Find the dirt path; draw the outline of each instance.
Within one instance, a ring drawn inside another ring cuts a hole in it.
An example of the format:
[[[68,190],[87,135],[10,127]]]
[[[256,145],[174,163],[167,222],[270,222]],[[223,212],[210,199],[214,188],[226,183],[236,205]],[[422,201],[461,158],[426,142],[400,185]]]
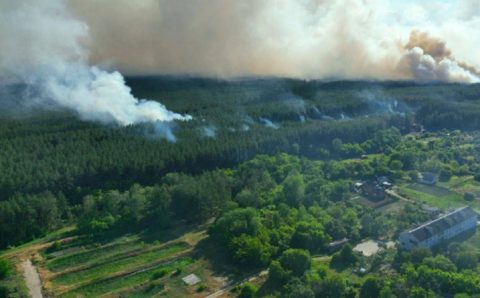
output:
[[[386,193],[391,196],[397,198],[397,199],[412,203],[416,203],[416,201],[406,198],[398,194],[396,191],[392,190],[386,190]]]
[[[221,297],[226,294],[233,288],[237,286],[241,285],[247,282],[251,282],[262,276],[268,275],[269,270],[263,270],[263,271],[245,278],[238,282],[234,283],[231,282],[229,283],[219,290],[205,297],[206,298],[214,298]]]
[[[28,287],[30,295],[33,298],[43,298],[41,281],[37,270],[33,265],[30,259],[28,259],[22,263],[22,266],[24,271],[24,275],[27,287]]]

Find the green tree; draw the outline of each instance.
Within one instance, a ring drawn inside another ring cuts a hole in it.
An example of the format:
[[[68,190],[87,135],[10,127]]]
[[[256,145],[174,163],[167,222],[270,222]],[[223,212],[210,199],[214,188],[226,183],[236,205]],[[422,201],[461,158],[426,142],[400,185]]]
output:
[[[251,208],[239,208],[233,210],[226,213],[215,222],[210,228],[209,233],[215,238],[219,240],[225,244],[228,244],[231,239],[235,237],[241,236],[243,234],[252,236],[256,236],[261,226],[259,217],[255,209]]]
[[[298,278],[294,278],[283,288],[286,293],[285,297],[290,298],[295,298],[299,297],[306,298],[314,298],[315,296],[314,292],[303,282]]]
[[[413,264],[420,264],[425,258],[433,256],[432,255],[432,251],[426,248],[414,248],[410,253],[410,258]]]
[[[427,266],[433,269],[437,269],[448,272],[456,272],[457,269],[454,263],[451,262],[450,259],[446,258],[447,257],[440,255],[438,255],[434,257],[427,257],[423,259],[422,264]]]
[[[331,263],[332,266],[337,266],[341,267],[346,266],[350,266],[356,263],[358,259],[353,250],[352,246],[348,243],[343,246],[343,247],[340,252],[337,253],[333,255]]]
[[[360,289],[360,298],[372,298],[379,297],[380,293],[382,289],[382,284],[378,279],[378,278],[371,276],[369,276],[362,285]]]
[[[300,174],[294,174],[288,176],[283,183],[283,194],[286,203],[290,206],[295,207],[300,205],[304,198],[305,186],[303,176]]]
[[[478,257],[476,253],[472,251],[463,251],[459,252],[455,259],[455,263],[457,267],[459,270],[470,269],[475,269],[478,265]]]
[[[453,174],[452,173],[451,169],[450,169],[445,168],[441,170],[439,176],[439,180],[444,182],[449,181]]]
[[[7,260],[1,259],[0,260],[0,280],[5,278],[9,275],[11,270],[11,266],[8,262]]]
[[[248,282],[243,285],[240,293],[238,297],[241,298],[252,298],[256,297],[256,294],[258,290],[258,288],[254,285]]]
[[[230,253],[233,257],[233,260],[240,265],[245,266],[251,268],[255,268],[265,266],[269,263],[271,255],[271,249],[268,244],[257,237],[253,237],[245,234],[243,234],[238,237],[233,238],[230,243],[229,248]]]
[[[320,251],[325,248],[326,244],[330,241],[330,237],[325,234],[323,226],[316,222],[312,221],[304,222],[299,223],[296,227],[291,239],[291,246],[295,248],[300,248],[309,250],[311,252],[316,252]]]
[[[318,290],[317,297],[333,298],[344,297],[347,291],[347,287],[345,279],[341,275],[334,273],[329,273],[321,282]]]
[[[289,272],[283,268],[279,261],[275,260],[273,260],[270,265],[269,270],[269,278],[275,283],[282,284],[286,282],[288,280],[289,276]]]
[[[289,249],[284,251],[279,260],[282,267],[287,270],[291,271],[294,276],[302,276],[306,270],[310,269],[311,262],[311,258],[309,252],[305,250],[301,249]]]

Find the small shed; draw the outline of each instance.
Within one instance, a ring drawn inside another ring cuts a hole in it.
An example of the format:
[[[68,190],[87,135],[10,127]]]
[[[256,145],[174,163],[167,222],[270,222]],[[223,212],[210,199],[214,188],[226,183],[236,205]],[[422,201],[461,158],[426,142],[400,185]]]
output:
[[[190,275],[183,277],[182,280],[186,285],[191,286],[196,284],[202,281],[201,280],[196,274],[190,274]]]

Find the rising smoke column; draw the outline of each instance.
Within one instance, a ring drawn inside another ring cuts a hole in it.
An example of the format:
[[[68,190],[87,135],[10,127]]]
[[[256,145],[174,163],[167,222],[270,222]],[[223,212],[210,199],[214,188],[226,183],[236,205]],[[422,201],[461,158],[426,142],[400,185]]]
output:
[[[125,83],[123,76],[118,72],[107,72],[95,66],[88,66],[89,51],[87,46],[90,42],[88,26],[70,13],[62,0],[22,0],[16,1],[0,0],[0,79],[23,83],[35,90],[36,97],[30,100],[42,105],[54,104],[75,111],[81,119],[123,125],[154,121],[158,126],[176,120],[190,120],[191,116],[174,113],[158,102],[138,99],[131,94],[131,90]],[[167,130],[163,135],[171,139],[171,132]]]
[[[412,73],[416,80],[423,81],[437,81],[478,83],[480,80],[480,72],[473,67],[463,62],[458,62],[452,54],[451,50],[447,48],[445,41],[431,36],[426,32],[412,31],[409,41],[405,46],[406,52],[399,65],[399,67],[408,73]]]

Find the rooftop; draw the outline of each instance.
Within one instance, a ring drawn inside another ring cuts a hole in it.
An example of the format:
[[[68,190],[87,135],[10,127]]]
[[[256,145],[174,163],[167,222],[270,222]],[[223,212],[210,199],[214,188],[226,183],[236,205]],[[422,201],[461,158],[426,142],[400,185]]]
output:
[[[431,237],[434,235],[439,233],[464,221],[469,218],[477,215],[475,211],[469,207],[464,207],[446,214],[432,221],[426,223],[407,232],[414,236],[418,241],[422,241]]]

